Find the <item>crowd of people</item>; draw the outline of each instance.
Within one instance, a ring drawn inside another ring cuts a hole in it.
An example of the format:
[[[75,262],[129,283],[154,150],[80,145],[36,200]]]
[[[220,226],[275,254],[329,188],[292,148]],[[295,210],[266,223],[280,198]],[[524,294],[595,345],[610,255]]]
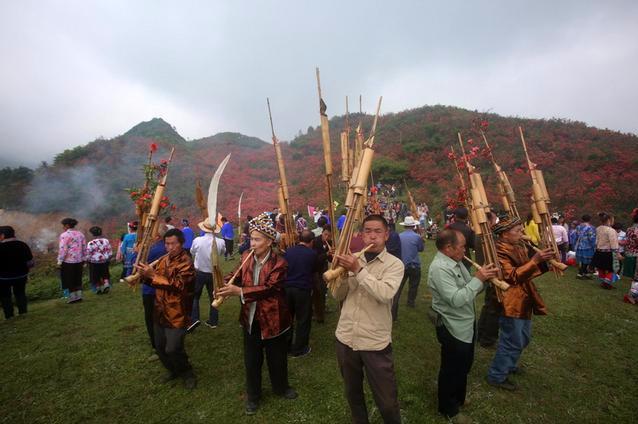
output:
[[[278,209],[249,218],[241,230],[239,249],[241,259],[225,280],[234,282],[216,289],[211,252],[216,248],[217,256],[233,260],[234,227],[223,217],[219,234],[208,219],[198,223],[200,234],[197,238],[185,218],[177,229],[165,218],[151,244],[147,261],[136,261],[138,223],[131,221],[116,250],[116,259],[123,261],[123,278],[137,272],[141,276],[144,318],[149,338],[150,361],[159,360],[167,372],[161,382],[182,379],[186,389],[196,389],[197,379],[184,345],[185,337],[203,323],[213,329],[220,325],[218,310],[209,305],[206,318],[201,318],[200,301],[205,286],[210,305],[215,298],[239,298],[246,386],[245,413],[251,415],[257,413],[262,396],[262,367],[265,358],[273,392],[287,400],[299,396],[288,380],[288,357],[301,358],[311,354],[310,337],[313,321],[324,324],[328,289],[322,274],[334,263],[347,271],[331,294],[339,305],[339,318],[335,333],[337,358],[353,423],[369,422],[363,388],[364,375],[381,416],[386,423],[401,423],[392,349],[392,324],[398,320],[401,294],[407,284],[406,307],[416,307],[422,272],[420,254],[425,249],[422,217],[414,217],[400,201],[386,202],[384,213],[367,215],[351,239],[349,252],[337,254],[333,240],[333,230],[327,210],[307,220],[299,212],[293,219],[298,243],[284,250],[277,247],[286,226]],[[427,271],[427,284],[433,298],[428,312],[441,347],[441,358],[438,380],[438,411],[457,424],[472,421],[461,412],[466,400],[467,378],[474,361],[475,344],[496,349],[485,379],[493,387],[511,391],[519,389],[512,377],[525,372],[518,361],[531,340],[532,315],[546,315],[546,307],[532,280],[549,270],[548,261],[556,258],[553,249],[528,249],[520,240],[539,244],[539,229],[533,219],[490,216],[499,262],[474,269],[470,257],[482,263],[480,244],[468,223],[468,211],[461,207],[452,212],[444,229],[436,233],[436,254]],[[588,214],[568,224],[560,214],[552,217],[552,231],[563,262],[578,266],[578,279],[598,278],[601,288],[612,289],[623,275],[634,280],[623,300],[635,304],[638,300],[638,277],[635,266],[638,255],[638,208],[631,213],[633,224],[626,229],[605,212],[597,215],[599,225],[594,227]],[[114,250],[99,226],[91,226],[89,243],[73,218],[63,219],[57,259],[62,287],[70,304],[83,300],[83,268],[88,265],[90,288],[98,295],[109,293],[112,284],[108,269]],[[34,258],[26,244],[17,240],[12,227],[0,227],[0,276],[2,304],[6,318],[13,317],[12,293],[20,315],[27,312],[25,285]],[[499,273],[510,288],[503,293],[487,283]],[[475,298],[485,290],[485,303],[476,322]],[[342,230],[346,217],[345,209],[335,224]]]

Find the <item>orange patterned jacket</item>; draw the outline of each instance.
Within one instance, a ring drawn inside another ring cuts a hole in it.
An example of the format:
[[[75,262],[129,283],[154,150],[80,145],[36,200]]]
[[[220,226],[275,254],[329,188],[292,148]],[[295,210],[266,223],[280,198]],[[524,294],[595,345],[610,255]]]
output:
[[[527,249],[522,245],[514,245],[498,240],[495,244],[500,265],[503,271],[503,280],[511,286],[502,296],[502,315],[506,317],[525,319],[531,319],[532,315],[547,315],[547,308],[532,279],[541,275],[549,270],[546,265],[539,266],[530,260]]]
[[[166,256],[160,260],[155,268],[155,276],[149,284],[156,288],[154,312],[154,322],[163,327],[172,328],[187,328],[190,324],[190,318],[193,302],[195,271],[192,261],[185,251],[173,258]]]

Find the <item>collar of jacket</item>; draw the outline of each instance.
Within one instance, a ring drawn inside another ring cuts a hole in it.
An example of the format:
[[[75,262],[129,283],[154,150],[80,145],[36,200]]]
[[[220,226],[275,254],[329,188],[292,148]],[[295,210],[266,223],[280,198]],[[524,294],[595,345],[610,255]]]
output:
[[[384,247],[382,251],[374,258],[369,262],[366,259],[364,254],[361,256],[366,263],[368,263],[373,262],[377,259],[383,263],[385,261],[387,253],[387,249]]]

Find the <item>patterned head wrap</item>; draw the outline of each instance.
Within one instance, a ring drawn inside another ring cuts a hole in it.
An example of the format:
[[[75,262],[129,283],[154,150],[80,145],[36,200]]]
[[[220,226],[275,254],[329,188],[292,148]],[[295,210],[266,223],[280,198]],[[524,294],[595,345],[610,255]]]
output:
[[[521,224],[520,218],[516,217],[511,218],[509,217],[503,217],[498,223],[493,225],[492,228],[493,233],[497,235],[509,230],[516,226]]]
[[[276,240],[279,234],[273,227],[272,220],[267,214],[263,213],[249,221],[249,232],[257,231],[274,241]]]

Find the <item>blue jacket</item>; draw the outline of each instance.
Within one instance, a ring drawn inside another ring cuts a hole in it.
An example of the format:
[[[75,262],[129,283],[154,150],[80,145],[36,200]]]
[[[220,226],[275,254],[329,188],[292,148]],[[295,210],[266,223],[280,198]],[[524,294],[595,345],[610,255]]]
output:
[[[401,258],[405,267],[420,267],[420,261],[419,252],[424,251],[424,241],[418,234],[411,229],[407,229],[399,235],[401,244]]]
[[[397,258],[401,260],[401,242],[400,237],[398,233],[394,231],[390,231],[389,237],[386,243],[386,248],[388,252]]]
[[[185,227],[181,230],[184,236],[184,240],[183,248],[186,250],[190,250],[194,238],[194,234],[193,230],[189,227]]]
[[[288,263],[287,275],[285,285],[287,287],[294,287],[309,290],[313,289],[313,281],[314,275],[317,265],[317,254],[314,249],[301,245],[296,245],[286,250],[284,257]]]
[[[167,253],[164,242],[163,240],[159,240],[153,244],[150,248],[148,258],[148,264],[158,259]],[[143,283],[142,288],[142,295],[155,295],[155,289],[149,285]]]
[[[222,225],[221,232],[221,234],[222,238],[232,240],[234,237],[234,231],[231,223],[230,222],[226,222],[226,223]]]

